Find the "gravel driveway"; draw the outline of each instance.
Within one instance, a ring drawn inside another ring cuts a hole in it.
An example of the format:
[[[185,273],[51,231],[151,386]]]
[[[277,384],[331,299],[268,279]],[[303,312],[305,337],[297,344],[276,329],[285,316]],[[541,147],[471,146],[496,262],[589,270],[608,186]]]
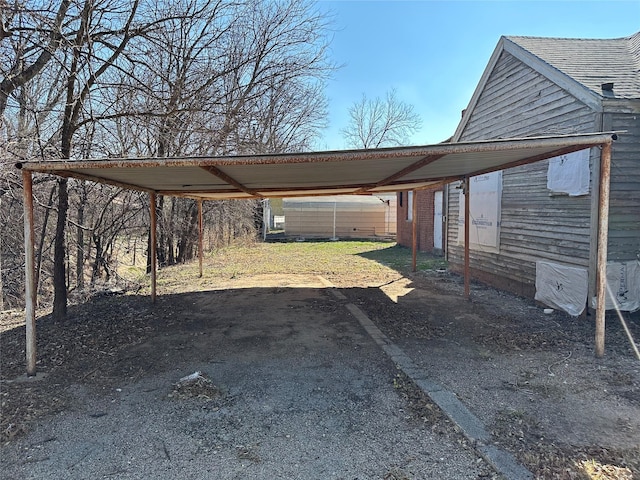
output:
[[[347,310],[324,288],[320,279],[308,278],[296,285],[261,285],[257,287],[162,296],[156,305],[138,313],[150,322],[145,336],[83,373],[63,384],[46,377],[42,380],[69,397],[66,409],[51,418],[43,419],[25,436],[1,448],[0,477],[8,479],[186,478],[195,479],[435,479],[465,479],[494,478],[494,471],[465,444],[464,438],[441,420],[434,422],[412,407],[398,377],[396,368]],[[212,390],[191,395],[170,395],[179,379],[198,370],[214,384]]]

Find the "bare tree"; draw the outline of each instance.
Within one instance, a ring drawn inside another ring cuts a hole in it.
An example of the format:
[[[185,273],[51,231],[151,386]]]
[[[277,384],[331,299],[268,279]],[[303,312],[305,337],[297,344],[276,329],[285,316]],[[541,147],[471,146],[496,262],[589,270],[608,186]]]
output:
[[[154,61],[137,63],[135,78],[130,78],[129,94],[121,96],[123,104],[134,105],[141,114],[137,119],[120,118],[114,131],[143,134],[136,147],[137,152],[158,157],[283,151],[307,148],[326,120],[326,102],[322,88],[324,79],[334,67],[326,60],[326,24],[322,15],[314,11],[311,3],[304,0],[288,0],[280,2],[210,0],[206,1],[180,0],[172,7],[186,14],[166,23],[164,29],[150,33],[136,47],[141,51],[154,49]],[[195,253],[193,242],[197,226],[196,202],[177,198],[167,199],[160,197],[158,201],[158,262],[161,266],[189,260]],[[245,209],[234,201],[224,214],[234,210],[240,216],[255,208]],[[138,130],[141,120],[146,126],[146,134]]]
[[[63,27],[71,2],[70,0],[61,0],[56,9],[54,1],[47,4],[43,2],[17,1],[10,3],[6,0],[0,0],[0,122],[6,109],[9,96],[32,80],[44,69],[64,40]]]
[[[177,156],[289,151],[308,148],[327,117],[322,83],[333,68],[326,59],[327,25],[324,18],[308,0],[185,0],[153,2],[149,0],[18,0],[11,3],[0,0],[0,81],[2,113],[0,174],[2,199],[0,256],[5,304],[13,305],[22,300],[21,180],[12,167],[14,161],[58,158],[71,159],[110,156]],[[148,199],[109,187],[88,187],[75,181],[40,176],[34,180],[36,228],[40,233],[38,262],[42,288],[54,290],[54,316],[59,320],[65,317],[70,265],[75,265],[75,286],[82,288],[87,274],[94,280],[112,275],[111,254],[125,235],[139,236],[148,219]],[[161,198],[161,230],[165,247],[158,250],[168,263],[184,261],[194,256],[197,210],[194,201]],[[254,233],[255,202],[206,202],[205,227],[215,243]],[[75,235],[66,234],[71,224]]]
[[[369,99],[363,94],[361,100],[353,104],[349,109],[349,124],[341,132],[348,145],[354,148],[377,148],[387,146],[397,146],[406,144],[412,134],[418,131],[423,123],[420,116],[414,112],[413,106],[398,99],[395,89],[388,92],[383,100],[379,98]]]

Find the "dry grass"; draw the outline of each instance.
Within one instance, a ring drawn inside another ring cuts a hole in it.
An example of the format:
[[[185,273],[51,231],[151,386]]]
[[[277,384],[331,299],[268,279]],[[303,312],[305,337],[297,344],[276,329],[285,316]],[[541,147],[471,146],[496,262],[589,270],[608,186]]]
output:
[[[310,242],[257,243],[233,246],[206,253],[203,263],[203,276],[199,278],[199,267],[197,261],[186,264],[160,269],[157,282],[158,289],[162,293],[205,290],[230,280],[236,280],[258,275],[321,275],[340,287],[358,286],[376,286],[388,281],[391,276],[398,276],[398,272],[410,272],[412,254],[410,249],[388,242],[362,241],[344,241],[336,242],[308,241]],[[427,254],[420,253],[418,257],[418,270],[441,268],[445,265],[443,260],[435,259]],[[133,280],[141,278],[143,271],[139,266],[134,267],[128,266],[121,271],[121,275]],[[148,278],[142,292],[148,293]]]

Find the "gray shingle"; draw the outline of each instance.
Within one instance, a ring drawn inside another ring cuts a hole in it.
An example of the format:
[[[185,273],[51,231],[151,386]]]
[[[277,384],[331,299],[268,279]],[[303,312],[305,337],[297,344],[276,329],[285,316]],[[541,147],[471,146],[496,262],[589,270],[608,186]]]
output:
[[[640,99],[640,32],[629,37],[614,39],[575,39],[511,36],[504,37],[558,70],[569,76],[597,94],[603,96],[601,86],[604,83],[614,82],[613,94],[614,98]]]

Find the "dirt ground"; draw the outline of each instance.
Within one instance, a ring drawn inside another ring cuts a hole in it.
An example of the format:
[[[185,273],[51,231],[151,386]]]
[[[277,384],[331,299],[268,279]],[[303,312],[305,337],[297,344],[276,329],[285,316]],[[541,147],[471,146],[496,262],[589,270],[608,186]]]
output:
[[[330,295],[317,274],[301,275],[283,274],[235,275],[229,278],[197,283],[197,291],[170,293],[166,287],[153,306],[146,295],[102,295],[70,308],[70,323],[58,326],[46,315],[38,320],[38,378],[24,381],[24,331],[19,314],[3,314],[1,338],[1,440],[0,478],[281,478],[476,479],[498,477],[431,402],[394,367],[340,302]],[[604,359],[593,358],[593,319],[573,319],[561,313],[543,314],[541,305],[480,285],[473,285],[471,301],[463,300],[461,278],[443,271],[432,270],[409,274],[390,269],[359,274],[355,268],[348,272],[319,272],[371,318],[377,326],[436,381],[453,392],[489,428],[496,443],[511,452],[539,479],[640,479],[640,366],[616,316],[607,317],[607,352]],[[202,372],[202,383],[191,389],[181,389],[180,378],[196,371]],[[640,338],[640,319],[638,313],[625,316],[634,338]]]

